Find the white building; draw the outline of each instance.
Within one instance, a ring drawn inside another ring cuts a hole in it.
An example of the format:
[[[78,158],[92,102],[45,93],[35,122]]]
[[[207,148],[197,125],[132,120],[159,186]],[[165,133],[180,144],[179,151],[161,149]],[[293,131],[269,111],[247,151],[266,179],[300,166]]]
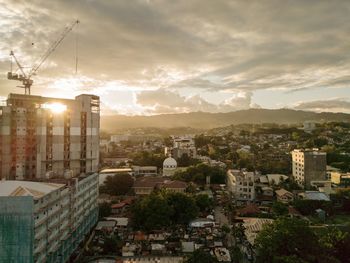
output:
[[[92,175],[66,180],[57,180],[57,183],[49,182],[19,181],[0,181],[0,262],[66,262],[70,256],[93,227],[97,221],[98,217],[97,197],[98,195],[98,174],[90,174]]]
[[[177,162],[174,158],[170,157],[169,157],[165,159],[163,163],[163,176],[170,176],[174,175],[175,172],[177,168]]]
[[[313,181],[326,181],[326,152],[321,152],[317,149],[296,149],[292,151],[292,174],[296,182],[301,186],[310,186]]]
[[[249,172],[242,170],[228,170],[227,175],[227,186],[229,191],[232,192],[235,197],[236,201],[253,201],[255,198],[255,176],[254,172]]]

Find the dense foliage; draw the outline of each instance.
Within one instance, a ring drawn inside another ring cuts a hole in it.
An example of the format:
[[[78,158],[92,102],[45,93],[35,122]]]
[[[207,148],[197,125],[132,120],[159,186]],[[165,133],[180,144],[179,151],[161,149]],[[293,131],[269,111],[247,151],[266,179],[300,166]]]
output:
[[[350,236],[348,232],[342,232],[337,229],[325,229],[323,233],[318,233],[308,225],[308,222],[300,219],[283,218],[279,218],[271,224],[265,226],[263,230],[259,233],[255,243],[257,251],[257,263],[282,262],[301,262],[299,263],[313,262],[317,263],[322,262],[326,263],[327,262],[350,262]]]
[[[159,192],[154,192],[150,195],[138,200],[133,206],[131,210],[132,214],[133,223],[136,228],[147,230],[160,229],[178,224],[187,224],[198,215],[199,210],[193,197],[183,193],[178,193],[163,191],[157,191]]]
[[[217,167],[211,167],[205,164],[199,164],[194,166],[190,166],[187,170],[178,172],[174,174],[174,179],[180,180],[188,182],[194,182],[198,184],[203,185],[206,183],[206,177],[209,176],[211,184],[224,184],[226,179],[226,174],[224,169]]]
[[[208,252],[202,249],[196,249],[185,261],[185,263],[217,263],[218,261],[215,257]]]
[[[138,152],[129,157],[131,157],[132,158],[134,166],[135,165],[144,166],[156,166],[159,168],[161,168],[163,166],[163,162],[165,158],[166,158],[164,154],[156,154],[145,151],[141,151],[143,152]]]
[[[113,176],[108,176],[105,181],[103,185],[100,188],[100,193],[103,193],[111,195],[124,195],[128,193],[130,191],[134,181],[131,175],[127,174],[128,173],[122,174],[117,174]]]

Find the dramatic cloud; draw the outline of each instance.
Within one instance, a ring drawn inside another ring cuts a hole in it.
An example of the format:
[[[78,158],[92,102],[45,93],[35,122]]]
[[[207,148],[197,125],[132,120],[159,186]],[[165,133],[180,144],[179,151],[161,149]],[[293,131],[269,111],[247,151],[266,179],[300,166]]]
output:
[[[179,93],[162,89],[157,90],[140,92],[137,96],[137,101],[138,105],[144,108],[146,113],[152,114],[156,114],[176,112],[178,113],[183,112],[201,111],[204,112],[227,112],[239,110],[246,109],[250,108],[251,106],[258,107],[257,105],[251,105],[251,99],[252,93],[248,92],[249,93],[240,92],[234,95],[230,98],[219,104],[210,103],[198,95],[186,97],[179,94]]]
[[[295,108],[298,109],[304,110],[308,110],[320,112],[330,111],[333,112],[343,112],[350,113],[350,102],[349,100],[341,99],[330,99],[328,100],[322,100],[305,102],[301,102],[297,104]]]
[[[216,0],[180,0],[176,1],[156,0],[115,1],[101,0],[52,0],[12,1],[0,0],[0,96],[5,96],[10,92],[22,92],[13,81],[6,80],[6,73],[10,67],[8,52],[13,49],[23,66],[31,66],[60,34],[65,26],[77,18],[82,21],[64,40],[39,71],[32,90],[34,94],[69,97],[84,92],[97,93],[104,102],[105,112],[143,113],[143,105],[147,107],[147,112],[174,112],[198,110],[217,112],[250,107],[255,103],[267,105],[266,100],[275,108],[279,95],[310,91],[317,92],[322,88],[325,100],[330,89],[333,96],[340,96],[340,90],[344,91],[350,85],[350,15],[350,2],[346,0],[328,1],[324,0],[314,1],[297,0],[291,1],[269,0],[236,1]],[[168,95],[178,102],[177,106],[168,106],[161,98],[168,99]],[[118,93],[126,91],[122,96],[128,96],[129,105],[118,99]],[[274,98],[255,95],[262,92],[273,92]],[[75,74],[76,44],[78,48],[78,74]],[[214,103],[204,99],[204,92],[216,99]],[[301,98],[294,98],[283,107],[294,103]],[[309,92],[304,100],[311,100],[313,95]],[[190,97],[178,94],[197,94]]]

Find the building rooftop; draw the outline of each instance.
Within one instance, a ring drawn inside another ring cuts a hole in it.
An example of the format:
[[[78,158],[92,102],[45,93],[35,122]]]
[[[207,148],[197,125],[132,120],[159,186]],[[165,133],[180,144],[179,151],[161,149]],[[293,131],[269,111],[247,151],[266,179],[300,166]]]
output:
[[[303,193],[301,193],[298,195],[304,199],[309,200],[331,201],[330,200],[329,196],[325,193],[324,192],[312,191],[306,191]]]
[[[132,169],[130,168],[107,168],[109,169],[104,169],[99,172],[101,174],[105,174],[120,173],[128,173],[132,172]]]
[[[65,184],[61,184],[44,182],[21,181],[19,181],[11,180],[8,180],[4,181],[0,181],[0,196],[31,196],[35,199],[38,199],[60,188],[66,187],[65,186]]]

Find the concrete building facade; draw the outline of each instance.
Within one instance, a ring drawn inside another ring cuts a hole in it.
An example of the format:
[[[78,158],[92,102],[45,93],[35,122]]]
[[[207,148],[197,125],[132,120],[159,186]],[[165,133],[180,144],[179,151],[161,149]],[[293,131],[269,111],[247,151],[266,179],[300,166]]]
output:
[[[227,173],[227,185],[228,189],[234,196],[236,201],[241,202],[254,201],[255,199],[255,176],[254,172],[248,172],[244,170],[228,170]]]
[[[165,150],[165,154],[171,154],[175,159],[179,159],[180,158],[185,154],[190,158],[197,158],[197,151],[195,146],[195,142],[193,136],[186,135],[188,136],[185,136],[173,137],[173,147],[170,149],[166,148]]]
[[[9,94],[6,105],[0,107],[0,177],[9,180],[28,180],[36,178],[57,177],[67,176],[72,177],[98,170],[99,152],[99,122],[100,102],[98,96],[84,94],[77,96],[74,100],[50,98],[38,96],[16,94]]]
[[[0,262],[24,262],[28,263],[37,262],[67,262],[73,252],[83,240],[96,223],[98,219],[98,208],[97,204],[98,190],[98,174],[94,173],[86,176],[65,180],[35,181],[4,180],[0,182]]]
[[[326,181],[326,153],[322,152],[317,149],[296,149],[292,151],[292,174],[296,182],[301,186],[305,187],[311,186],[311,182],[316,181]]]

